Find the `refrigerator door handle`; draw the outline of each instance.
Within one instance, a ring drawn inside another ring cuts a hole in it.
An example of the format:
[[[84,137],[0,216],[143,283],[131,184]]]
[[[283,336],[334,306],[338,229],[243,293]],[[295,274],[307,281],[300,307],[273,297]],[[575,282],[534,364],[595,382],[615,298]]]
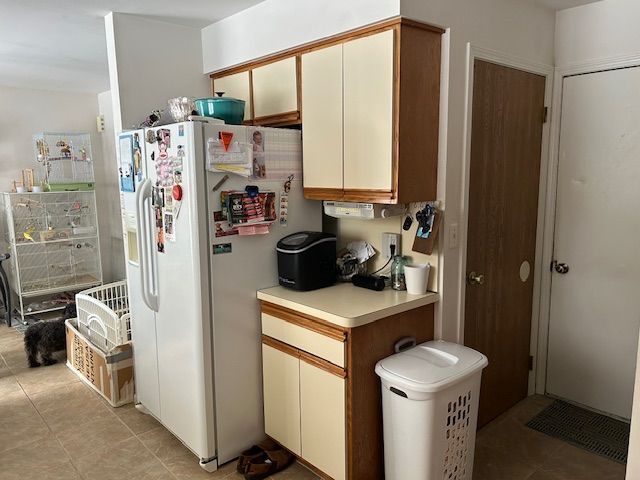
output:
[[[137,213],[136,217],[138,233],[138,247],[140,259],[141,283],[141,290],[144,303],[152,310],[158,312],[158,307],[157,296],[151,287],[151,277],[155,271],[152,264],[153,254],[152,230],[150,226],[149,213],[150,209],[145,204],[151,199],[152,193],[152,184],[149,179],[145,179],[139,186],[136,196],[136,201]]]

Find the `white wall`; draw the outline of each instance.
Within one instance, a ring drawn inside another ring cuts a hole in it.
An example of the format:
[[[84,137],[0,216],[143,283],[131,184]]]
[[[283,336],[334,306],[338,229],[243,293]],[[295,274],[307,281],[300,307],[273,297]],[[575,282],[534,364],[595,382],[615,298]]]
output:
[[[101,184],[97,186],[97,197],[100,207],[101,248],[105,266],[103,274],[105,278],[105,282],[122,280],[126,278],[119,191],[119,176],[117,170],[117,164],[115,148],[115,137],[111,91],[98,94],[99,113],[103,116],[105,128],[102,134],[102,161]]]
[[[637,23],[640,18],[640,2],[636,0],[604,0],[599,2],[558,12],[557,17],[556,40],[556,66],[561,67],[573,66],[589,62],[616,59],[620,57],[634,55],[640,57],[640,30]]]
[[[96,133],[96,117],[99,112],[98,99],[95,94],[85,93],[75,93],[0,87],[0,191],[10,191],[12,180],[21,178],[21,169],[26,168],[36,168],[32,137],[35,133],[44,131],[57,132],[90,132],[91,136],[97,194],[98,198],[118,198],[117,186],[115,192],[106,178],[105,169],[108,163],[103,155],[103,135]],[[104,276],[106,281],[110,281],[113,262],[105,248],[110,242],[109,215],[106,209],[99,208],[98,212]]]
[[[400,14],[400,0],[303,0],[267,0],[202,29],[203,72],[208,73],[258,58],[321,38],[336,34]]]
[[[114,123],[116,132],[133,127],[143,121],[153,109],[167,109],[167,101],[171,98],[179,96],[191,96],[195,97],[210,96],[210,84],[208,76],[202,74],[201,33],[199,29],[150,19],[135,15],[116,13],[110,13],[105,19],[111,95],[114,108]]]
[[[33,134],[44,131],[59,132],[96,132],[95,120],[98,110],[96,94],[59,92],[40,90],[23,89],[0,86],[0,191],[10,191],[12,180],[21,178],[21,168],[36,168],[37,163],[34,155]],[[100,154],[100,139],[96,134],[92,136],[92,149]]]

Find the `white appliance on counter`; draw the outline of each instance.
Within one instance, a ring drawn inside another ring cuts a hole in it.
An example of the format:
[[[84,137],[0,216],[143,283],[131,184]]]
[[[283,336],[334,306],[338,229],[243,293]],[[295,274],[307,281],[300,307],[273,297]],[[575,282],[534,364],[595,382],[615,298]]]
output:
[[[119,153],[123,222],[132,318],[132,327],[137,401],[198,456],[204,469],[212,471],[264,437],[261,362],[261,322],[256,290],[278,284],[276,244],[280,238],[300,230],[321,230],[321,204],[303,199],[300,174],[293,180],[289,194],[286,226],[273,223],[268,234],[248,236],[230,235],[226,223],[214,223],[214,213],[221,210],[220,191],[244,190],[246,185],[257,185],[261,192],[275,191],[276,205],[293,159],[301,165],[301,132],[289,130],[185,122],[119,134]],[[223,132],[232,132],[239,145],[250,143],[256,130],[261,131],[264,153],[275,180],[257,180],[232,174],[220,185],[226,174],[207,171],[207,153]],[[289,156],[287,161],[277,162],[279,155]]]

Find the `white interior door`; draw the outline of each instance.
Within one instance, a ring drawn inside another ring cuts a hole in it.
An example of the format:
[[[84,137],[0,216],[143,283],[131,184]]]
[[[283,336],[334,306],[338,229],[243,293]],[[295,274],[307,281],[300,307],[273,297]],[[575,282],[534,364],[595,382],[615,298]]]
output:
[[[640,321],[640,256],[638,252],[640,188],[640,68],[629,68],[569,77],[564,80],[559,158],[554,257],[557,262],[569,266],[565,274],[557,264],[552,281],[547,380],[547,392],[580,404],[624,418],[631,418],[635,363]]]

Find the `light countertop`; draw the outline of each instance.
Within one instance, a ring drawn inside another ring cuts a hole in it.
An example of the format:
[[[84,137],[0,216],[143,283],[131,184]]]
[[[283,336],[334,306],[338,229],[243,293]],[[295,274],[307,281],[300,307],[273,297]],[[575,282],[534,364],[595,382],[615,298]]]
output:
[[[398,291],[388,288],[380,292],[353,286],[349,283],[339,283],[333,286],[306,292],[302,292],[278,286],[261,290],[257,292],[258,299],[314,317],[321,319],[345,328],[355,328],[389,316],[438,302],[440,298],[437,293],[428,292],[422,295],[410,295],[405,291]]]

